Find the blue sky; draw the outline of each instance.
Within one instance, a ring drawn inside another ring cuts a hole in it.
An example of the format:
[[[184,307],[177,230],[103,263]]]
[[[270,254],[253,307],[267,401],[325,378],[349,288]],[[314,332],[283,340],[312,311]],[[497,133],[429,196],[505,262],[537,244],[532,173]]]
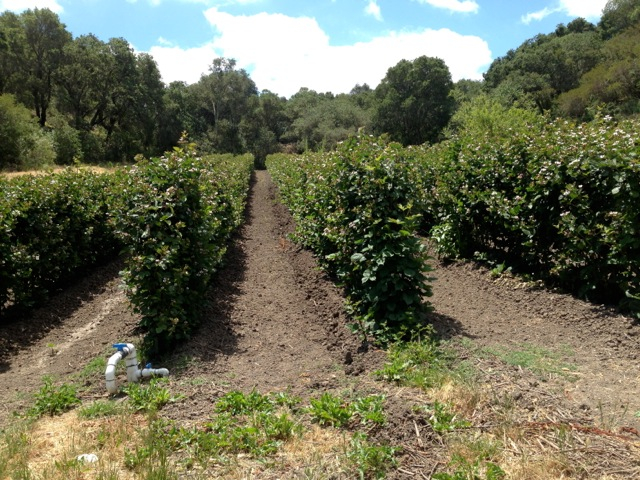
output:
[[[442,58],[448,65],[454,81],[464,78],[480,79],[492,61],[538,33],[547,33],[579,16],[596,23],[607,0],[0,0],[0,10],[22,11],[27,8],[49,8],[57,13],[74,36],[92,33],[105,41],[113,37],[123,37],[138,51],[151,53],[159,65],[165,83],[180,79],[189,83],[196,82],[216,57],[235,58],[239,67],[247,70],[260,90],[266,89],[288,98],[303,86],[321,92],[346,93],[357,84],[377,85],[390,67],[403,59],[411,60],[422,55]]]

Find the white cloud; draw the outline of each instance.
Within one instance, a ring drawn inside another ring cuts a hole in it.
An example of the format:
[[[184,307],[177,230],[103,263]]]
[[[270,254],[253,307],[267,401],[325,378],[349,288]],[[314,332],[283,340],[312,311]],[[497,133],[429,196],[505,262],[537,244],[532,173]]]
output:
[[[56,13],[59,14],[63,12],[63,7],[59,4],[57,0],[0,0],[0,11],[9,10],[15,12],[21,12],[28,9],[41,8],[39,9],[47,8]]]
[[[582,17],[591,20],[597,20],[600,16],[608,0],[560,0],[556,8],[546,7],[540,11],[528,13],[520,18],[523,23],[528,24],[533,21],[539,21],[552,14],[561,12],[570,17]]]
[[[288,97],[305,87],[321,92],[347,93],[357,84],[367,83],[373,88],[383,79],[387,70],[403,59],[412,60],[423,55],[442,58],[448,65],[454,81],[463,78],[482,79],[481,73],[492,60],[491,53],[486,42],[478,37],[461,35],[448,29],[432,30],[428,29],[412,32],[392,32],[369,41],[347,46],[331,46],[327,35],[320,27],[315,19],[263,13],[249,16],[234,16],[212,7],[204,15],[217,32],[210,43],[198,48],[185,50],[175,47],[155,46],[150,51],[160,68],[164,81],[183,80],[189,83],[197,81],[202,73],[206,73],[214,58],[220,56],[237,59],[238,67],[247,69],[259,89],[266,89]],[[261,38],[260,42],[255,42],[253,38]]]
[[[194,83],[198,81],[203,73],[207,73],[211,64],[215,58],[221,56],[220,53],[216,52],[211,44],[189,49],[181,49],[180,47],[158,46],[153,46],[149,51],[158,65],[164,82],[168,84],[174,81],[184,81],[188,83]]]
[[[479,4],[474,0],[416,0],[420,3],[425,3],[435,7],[453,11],[454,12],[473,13],[477,13],[479,9]]]
[[[369,0],[368,4],[365,8],[365,14],[373,16],[376,20],[380,21],[384,21],[383,20],[380,7],[377,3],[376,0]]]
[[[531,12],[524,15],[521,18],[522,23],[529,25],[533,21],[540,21],[550,15],[559,11],[558,9],[551,9],[547,7],[539,11],[535,12]]]
[[[562,10],[566,12],[567,15],[574,17],[583,17],[589,19],[596,19],[600,17],[604,8],[607,3],[607,0],[560,0],[560,6]]]

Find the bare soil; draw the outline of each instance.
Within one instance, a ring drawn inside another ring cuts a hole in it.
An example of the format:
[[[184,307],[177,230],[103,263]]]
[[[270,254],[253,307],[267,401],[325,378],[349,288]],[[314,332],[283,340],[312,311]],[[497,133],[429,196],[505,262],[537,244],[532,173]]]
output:
[[[341,291],[317,268],[313,256],[287,240],[294,226],[288,211],[279,202],[268,172],[258,171],[255,175],[246,215],[247,220],[228,250],[225,266],[218,272],[201,327],[193,338],[160,360],[171,372],[171,392],[184,394],[184,400],[163,408],[162,415],[188,424],[206,420],[217,397],[231,390],[274,392],[287,390],[303,398],[316,397],[325,391],[357,390],[364,393],[386,391],[388,426],[372,434],[377,440],[404,447],[399,466],[389,478],[427,478],[447,465],[442,442],[411,410],[420,394],[409,389],[398,389],[374,380],[371,373],[383,364],[384,351],[363,348],[360,340],[348,330]],[[494,279],[488,270],[471,263],[443,264],[435,261],[431,320],[442,337],[450,340],[477,370],[478,382],[489,386],[496,398],[508,396],[515,404],[515,413],[532,429],[542,429],[559,422],[607,444],[589,454],[594,462],[586,463],[579,478],[636,478],[640,475],[638,449],[640,422],[640,325],[609,308],[590,304],[504,276]],[[137,340],[135,317],[120,287],[121,262],[116,261],[56,295],[46,306],[25,317],[4,320],[0,327],[0,424],[33,402],[31,395],[41,386],[43,374],[62,380],[74,378],[95,357],[109,357],[114,342]],[[505,358],[505,352],[533,352],[548,362],[542,367],[519,366]],[[85,378],[84,399],[107,397],[100,377]],[[609,454],[614,447],[626,452],[617,460]]]

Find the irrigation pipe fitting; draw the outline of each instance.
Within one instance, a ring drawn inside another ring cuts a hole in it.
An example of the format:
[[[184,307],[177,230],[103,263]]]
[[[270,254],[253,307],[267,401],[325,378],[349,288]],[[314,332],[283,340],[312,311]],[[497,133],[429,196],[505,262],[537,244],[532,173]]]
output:
[[[168,369],[164,368],[155,369],[151,368],[151,364],[147,364],[143,369],[139,369],[135,346],[129,343],[117,343],[112,346],[118,350],[108,360],[105,373],[106,387],[109,394],[115,394],[118,390],[116,379],[116,369],[118,362],[124,359],[126,367],[127,379],[130,382],[136,383],[143,377],[160,376],[167,377],[169,373]]]

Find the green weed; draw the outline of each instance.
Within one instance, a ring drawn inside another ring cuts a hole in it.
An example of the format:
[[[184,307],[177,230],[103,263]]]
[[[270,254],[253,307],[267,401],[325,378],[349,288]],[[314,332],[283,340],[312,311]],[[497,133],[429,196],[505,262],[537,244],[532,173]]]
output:
[[[44,384],[35,395],[35,402],[33,407],[29,409],[28,415],[37,418],[46,414],[52,416],[61,414],[71,409],[76,405],[81,403],[74,385],[67,384],[63,384],[57,387],[53,385],[52,377],[46,376],[43,379]]]
[[[99,400],[83,407],[79,409],[78,414],[80,418],[93,419],[117,415],[123,412],[123,408],[121,405],[111,401],[103,401]]]
[[[180,397],[172,397],[168,389],[162,386],[169,381],[164,378],[152,379],[148,385],[144,385],[139,383],[130,383],[123,387],[123,392],[127,394],[129,398],[129,404],[133,410],[143,412],[154,412],[160,409],[168,403],[177,401]]]
[[[366,435],[360,432],[355,432],[351,440],[346,455],[347,460],[360,479],[371,478],[381,479],[386,477],[386,472],[397,465],[397,461],[395,455],[400,449],[388,446],[378,446],[370,444]]]

